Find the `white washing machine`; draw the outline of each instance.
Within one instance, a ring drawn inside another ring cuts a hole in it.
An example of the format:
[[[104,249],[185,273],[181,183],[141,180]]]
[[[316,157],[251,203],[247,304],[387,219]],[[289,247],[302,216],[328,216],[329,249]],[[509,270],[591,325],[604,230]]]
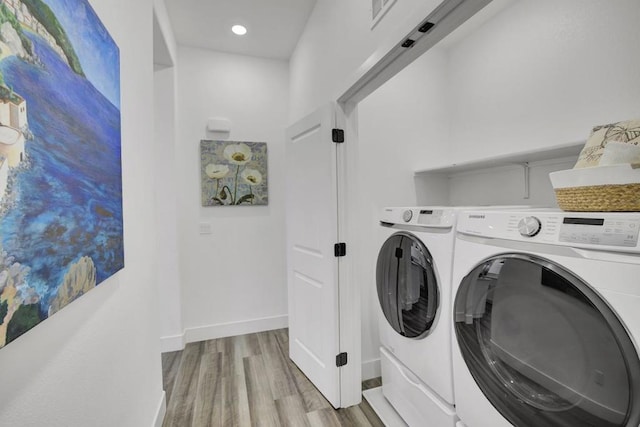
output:
[[[557,211],[532,210],[528,211],[469,211],[459,216],[453,276],[454,292],[453,313],[454,319],[453,360],[456,412],[467,427],[594,426],[614,426],[637,427],[640,423],[640,361],[638,356],[640,336],[640,248],[638,242],[640,213],[574,213]]]
[[[382,386],[384,396],[410,426],[454,427],[457,420],[453,406],[454,399],[451,354],[451,283],[452,257],[455,239],[454,228],[457,214],[461,208],[441,207],[385,208],[380,218],[381,230],[381,247],[376,264],[376,286],[380,309],[378,313],[381,348]]]

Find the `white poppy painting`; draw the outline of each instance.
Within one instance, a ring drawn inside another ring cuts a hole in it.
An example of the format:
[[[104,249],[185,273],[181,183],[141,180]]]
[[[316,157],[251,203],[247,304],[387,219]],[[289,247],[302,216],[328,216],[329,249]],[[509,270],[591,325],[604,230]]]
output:
[[[268,205],[267,167],[267,144],[262,142],[246,142],[202,140],[200,146],[202,206]]]

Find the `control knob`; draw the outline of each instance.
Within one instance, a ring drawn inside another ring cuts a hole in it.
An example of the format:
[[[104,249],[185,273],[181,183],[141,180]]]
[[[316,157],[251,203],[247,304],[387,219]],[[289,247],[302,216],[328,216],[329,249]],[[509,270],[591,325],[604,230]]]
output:
[[[519,221],[518,225],[518,229],[520,233],[523,237],[533,237],[537,235],[541,230],[542,226],[541,221],[537,218],[533,216],[530,216],[523,218]]]
[[[408,222],[412,219],[413,213],[411,210],[405,210],[403,213],[403,218],[404,222]]]

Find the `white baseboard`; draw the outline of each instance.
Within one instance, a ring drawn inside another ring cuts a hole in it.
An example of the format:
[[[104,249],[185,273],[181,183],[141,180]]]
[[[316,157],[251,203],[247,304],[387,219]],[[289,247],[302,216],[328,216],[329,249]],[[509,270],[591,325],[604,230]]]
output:
[[[185,329],[184,338],[184,342],[188,343],[220,338],[240,335],[288,327],[288,315],[279,315],[270,317],[218,324]]]
[[[185,337],[184,333],[179,335],[161,337],[160,347],[162,353],[183,350],[185,345]]]
[[[162,427],[162,426],[166,412],[166,394],[164,390],[163,389],[161,396],[160,402],[158,406],[152,427]]]
[[[381,376],[381,365],[379,357],[378,359],[374,359],[362,362],[362,381],[366,380],[379,377]]]

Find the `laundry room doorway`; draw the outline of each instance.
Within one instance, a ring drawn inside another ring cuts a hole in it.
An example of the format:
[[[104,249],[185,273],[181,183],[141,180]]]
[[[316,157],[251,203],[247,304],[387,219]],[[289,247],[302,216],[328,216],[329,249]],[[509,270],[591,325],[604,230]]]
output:
[[[398,28],[361,66],[335,98],[337,102],[323,107],[291,125],[286,132],[286,236],[290,357],[332,404],[335,408],[356,405],[362,400],[361,383],[365,364],[371,362],[366,377],[375,372],[379,373],[379,360],[362,360],[362,306],[366,305],[364,312],[368,313],[368,301],[361,301],[362,290],[370,282],[361,280],[372,267],[368,254],[369,232],[362,215],[366,202],[358,191],[368,184],[359,177],[359,155],[361,149],[368,149],[364,140],[361,148],[358,138],[358,103],[406,67],[481,9],[492,0],[465,1],[447,0],[440,2],[426,2],[418,6],[403,26]],[[364,325],[366,335],[371,331]],[[393,147],[394,137],[389,142]]]

